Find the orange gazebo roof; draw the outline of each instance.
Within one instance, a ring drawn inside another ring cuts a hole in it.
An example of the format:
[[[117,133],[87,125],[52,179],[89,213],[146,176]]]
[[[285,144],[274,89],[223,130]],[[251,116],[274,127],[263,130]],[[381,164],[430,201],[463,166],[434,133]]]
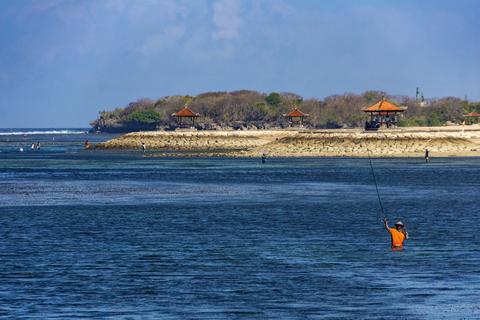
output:
[[[464,117],[480,117],[480,114],[476,112],[471,112],[469,113],[464,115]]]
[[[306,114],[301,111],[296,107],[295,107],[288,113],[283,115],[286,117],[305,117],[309,115],[307,114]]]
[[[188,106],[183,107],[181,110],[177,112],[172,114],[172,116],[179,117],[198,117],[201,115],[198,113],[196,113],[191,110]]]
[[[362,110],[365,112],[404,112],[404,109],[401,108],[397,106],[393,103],[385,99],[383,99],[371,106],[367,107]]]

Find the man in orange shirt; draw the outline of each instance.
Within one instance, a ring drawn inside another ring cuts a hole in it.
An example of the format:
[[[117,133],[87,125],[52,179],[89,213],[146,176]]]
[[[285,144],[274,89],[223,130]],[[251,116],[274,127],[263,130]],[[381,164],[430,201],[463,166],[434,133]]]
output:
[[[391,237],[391,248],[394,250],[402,250],[403,248],[403,244],[404,240],[408,239],[408,233],[405,229],[404,224],[400,221],[396,222],[394,228],[390,228],[388,225],[388,220],[385,218],[383,219],[386,230],[390,233]]]

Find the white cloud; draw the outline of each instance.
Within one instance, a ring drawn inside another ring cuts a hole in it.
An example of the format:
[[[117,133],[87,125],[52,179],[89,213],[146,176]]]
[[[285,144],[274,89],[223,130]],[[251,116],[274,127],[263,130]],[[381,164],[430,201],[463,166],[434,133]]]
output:
[[[240,16],[240,4],[238,0],[220,0],[213,4],[213,21],[217,29],[213,34],[214,39],[230,39],[237,38],[239,34],[242,23],[242,19]]]

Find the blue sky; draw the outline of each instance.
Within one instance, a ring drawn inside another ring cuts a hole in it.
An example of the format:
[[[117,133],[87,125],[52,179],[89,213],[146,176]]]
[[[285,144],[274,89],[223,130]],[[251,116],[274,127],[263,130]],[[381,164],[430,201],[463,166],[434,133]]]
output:
[[[414,95],[416,86],[420,86],[426,97],[458,96],[480,101],[480,0],[386,0],[382,1],[310,0],[244,0],[190,1],[158,0],[0,0],[0,127],[87,127],[90,120],[96,118],[98,111],[123,106],[142,97],[154,98],[169,95],[244,89],[250,89],[264,92],[281,91],[295,92],[305,97],[321,97],[348,92],[360,93],[367,90],[384,90],[393,94]]]

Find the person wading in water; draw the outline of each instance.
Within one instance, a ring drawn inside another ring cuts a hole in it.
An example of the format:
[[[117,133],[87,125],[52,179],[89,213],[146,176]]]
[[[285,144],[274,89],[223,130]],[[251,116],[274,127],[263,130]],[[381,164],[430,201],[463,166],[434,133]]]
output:
[[[428,163],[429,161],[429,150],[427,149],[425,149],[425,157],[424,155],[425,159],[425,162]]]
[[[394,228],[390,228],[388,225],[388,221],[387,218],[384,218],[384,225],[386,230],[390,233],[391,239],[391,246],[392,250],[402,250],[403,248],[403,244],[404,240],[408,239],[408,233],[405,228],[404,224],[400,221],[396,222]]]

